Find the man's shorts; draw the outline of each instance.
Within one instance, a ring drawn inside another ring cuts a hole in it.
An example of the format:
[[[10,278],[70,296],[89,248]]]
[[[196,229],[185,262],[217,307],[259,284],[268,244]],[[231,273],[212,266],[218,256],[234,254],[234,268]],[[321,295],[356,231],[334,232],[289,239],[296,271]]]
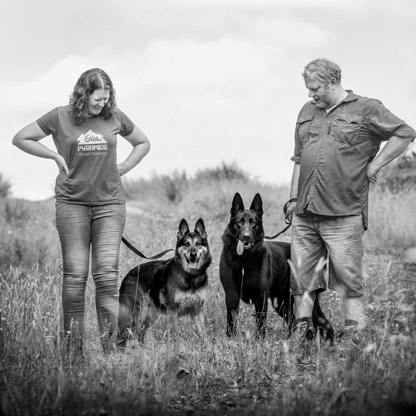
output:
[[[292,222],[292,235],[291,260],[293,265],[291,279],[291,294],[296,295],[301,295],[306,291],[320,291],[330,288],[339,292],[345,297],[358,297],[364,294],[362,274],[363,240],[364,229],[361,215],[338,217],[331,217],[312,214],[298,215],[294,214]],[[329,257],[329,274],[323,270],[323,261]]]

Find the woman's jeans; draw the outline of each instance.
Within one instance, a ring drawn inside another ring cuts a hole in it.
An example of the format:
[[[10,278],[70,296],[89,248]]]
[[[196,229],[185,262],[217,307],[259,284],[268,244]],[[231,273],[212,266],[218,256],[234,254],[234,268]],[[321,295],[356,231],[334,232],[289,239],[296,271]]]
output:
[[[99,330],[104,349],[110,337],[116,333],[118,320],[118,296],[119,258],[120,244],[125,224],[126,212],[125,205],[85,206],[56,202],[56,223],[61,244],[63,260],[63,278],[62,299],[64,319],[64,331],[74,339],[82,339],[84,335],[85,295],[91,257],[91,270],[96,288],[96,304]]]

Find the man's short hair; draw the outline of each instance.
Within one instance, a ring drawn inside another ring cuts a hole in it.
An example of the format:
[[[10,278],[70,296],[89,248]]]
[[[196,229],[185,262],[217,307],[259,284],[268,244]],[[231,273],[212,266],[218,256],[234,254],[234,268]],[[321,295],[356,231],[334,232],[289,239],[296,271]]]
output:
[[[317,79],[325,83],[332,81],[337,84],[340,84],[341,80],[341,69],[338,65],[331,61],[321,58],[319,58],[314,60],[307,64],[302,73],[303,78],[312,80]]]

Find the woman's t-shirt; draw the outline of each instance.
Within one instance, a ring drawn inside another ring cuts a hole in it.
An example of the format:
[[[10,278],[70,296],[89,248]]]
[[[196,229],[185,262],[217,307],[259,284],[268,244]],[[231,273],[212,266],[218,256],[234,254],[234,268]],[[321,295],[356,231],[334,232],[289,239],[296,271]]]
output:
[[[59,154],[63,156],[69,168],[69,175],[63,170],[57,175],[55,187],[55,197],[57,201],[69,203],[93,206],[112,204],[125,204],[124,190],[117,167],[117,135],[126,136],[134,130],[134,123],[121,111],[117,109],[110,119],[106,120],[98,116],[87,119],[80,125],[75,124],[69,112],[69,106],[63,106],[54,109],[37,120],[39,126],[46,135],[51,134]]]

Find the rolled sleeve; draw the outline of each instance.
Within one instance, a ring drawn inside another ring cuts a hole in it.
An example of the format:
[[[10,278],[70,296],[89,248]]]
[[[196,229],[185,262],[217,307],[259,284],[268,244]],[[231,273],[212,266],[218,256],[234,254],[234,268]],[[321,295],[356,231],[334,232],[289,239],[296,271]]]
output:
[[[294,153],[290,160],[297,164],[300,164],[302,148],[301,141],[299,135],[299,116],[296,125],[294,142],[295,146],[294,149]]]
[[[292,156],[290,160],[297,164],[300,164],[300,160],[301,160],[300,156],[294,156],[296,155]]]
[[[384,142],[393,136],[404,139],[416,138],[416,131],[401,119],[392,113],[380,102],[376,100],[376,103],[369,114],[368,125],[369,131],[373,134],[381,138]]]

